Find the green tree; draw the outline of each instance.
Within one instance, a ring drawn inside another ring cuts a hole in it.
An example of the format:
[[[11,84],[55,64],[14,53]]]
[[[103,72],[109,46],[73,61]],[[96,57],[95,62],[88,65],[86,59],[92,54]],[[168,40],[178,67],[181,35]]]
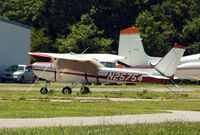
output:
[[[48,30],[46,28],[38,29],[33,28],[31,32],[31,51],[34,52],[57,52],[57,48],[54,45],[54,43],[50,36],[46,33],[48,33]],[[37,61],[48,61],[48,59],[44,58],[35,57],[31,57],[31,63]]]
[[[190,50],[188,53],[197,52],[199,47],[197,47],[199,44],[199,40],[197,32],[193,33],[196,35],[195,38],[192,37],[189,31],[191,29],[198,31],[199,31],[199,29],[197,21],[194,21],[193,18],[197,17],[198,19],[199,13],[195,13],[200,11],[199,8],[199,2],[196,0],[181,0],[183,1],[175,0],[165,0],[160,4],[152,5],[150,10],[142,11],[144,12],[140,13],[136,20],[136,26],[139,27],[141,34],[142,38],[144,38],[144,45],[150,55],[159,56],[164,55],[173,44],[177,42],[177,43],[182,45],[189,46]],[[192,9],[193,7],[196,12],[195,11],[194,13]],[[191,49],[195,49],[192,52]],[[193,28],[188,28],[191,27]]]
[[[4,0],[0,2],[0,17],[4,17],[3,18],[19,22],[24,24],[29,25],[34,27],[39,26],[40,21],[42,17],[41,13],[40,12],[42,9],[44,5],[43,1],[39,0]]]
[[[113,41],[113,40],[106,38],[103,37],[104,32],[99,30],[98,29],[96,25],[94,24],[93,20],[90,16],[89,14],[85,14],[81,16],[81,21],[80,21],[75,24],[71,26],[71,33],[65,38],[63,38],[57,39],[57,45],[59,49],[60,52],[71,52],[80,53],[82,52],[89,47],[87,53],[89,52],[96,53],[94,52],[103,53],[107,52],[112,49],[110,49],[110,45]]]
[[[48,33],[46,28],[44,28],[37,30],[38,29],[33,29],[31,33],[31,42],[32,40],[31,51],[34,52],[38,52],[36,51],[43,52],[54,52],[56,48],[54,47],[53,46],[53,42],[50,36],[49,36],[45,33]]]
[[[190,54],[199,53],[200,51],[200,17],[195,17],[197,18],[193,18],[192,21],[188,21],[186,26],[185,24],[182,32],[183,34],[184,43],[185,41],[186,45],[187,43],[189,47],[188,48],[188,53]]]
[[[162,23],[162,21],[156,21],[155,17],[148,11],[146,11],[139,15],[136,21],[136,26],[140,28],[140,35],[142,36],[143,40],[144,47],[147,54],[155,56],[161,56],[166,53],[167,49],[168,51],[170,47],[171,48],[174,38],[177,36],[175,31],[176,31],[173,25],[174,24]]]

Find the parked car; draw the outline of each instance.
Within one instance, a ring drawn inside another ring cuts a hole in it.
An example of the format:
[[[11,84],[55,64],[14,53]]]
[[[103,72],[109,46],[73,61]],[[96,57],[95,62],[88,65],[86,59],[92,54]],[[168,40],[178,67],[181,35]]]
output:
[[[9,81],[19,82],[22,83],[28,81],[34,82],[36,79],[36,77],[33,72],[31,68],[30,68],[25,65],[10,65],[12,66],[8,67],[9,68],[5,70],[1,76],[1,80],[2,82]]]

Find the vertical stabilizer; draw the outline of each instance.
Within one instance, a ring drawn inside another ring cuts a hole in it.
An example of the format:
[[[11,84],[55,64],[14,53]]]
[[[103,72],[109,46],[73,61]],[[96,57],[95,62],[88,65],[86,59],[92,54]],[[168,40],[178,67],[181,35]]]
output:
[[[121,61],[131,66],[149,66],[150,63],[156,63],[161,59],[158,57],[151,57],[145,53],[144,48],[142,43],[142,39],[140,37],[138,28],[132,27],[133,28],[128,28],[121,31],[120,30],[119,46],[118,51],[118,55],[126,57],[126,59],[122,60]]]
[[[162,75],[166,77],[171,77],[173,76],[175,72],[179,62],[185,51],[186,47],[184,46],[177,45],[175,44],[173,48],[158,62],[155,66],[153,66],[155,70],[156,70]]]
[[[142,39],[140,38],[139,31],[137,28],[133,27],[132,28],[128,28],[121,31],[120,32],[119,47],[118,51],[118,55],[127,57],[123,60],[121,61],[127,64],[132,66],[143,65],[144,63],[148,63],[149,59],[150,59],[148,55],[146,55],[146,54],[143,47],[142,43]]]

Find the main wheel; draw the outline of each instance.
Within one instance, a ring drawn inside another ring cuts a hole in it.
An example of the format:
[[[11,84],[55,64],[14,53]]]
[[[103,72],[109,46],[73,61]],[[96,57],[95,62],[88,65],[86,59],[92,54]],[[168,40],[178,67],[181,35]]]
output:
[[[72,92],[71,88],[69,87],[64,87],[62,91],[63,94],[71,94]]]
[[[46,87],[42,87],[40,90],[40,93],[43,94],[47,94],[48,93],[48,89]]]
[[[81,94],[86,94],[90,93],[90,91],[88,87],[82,87],[80,91]]]

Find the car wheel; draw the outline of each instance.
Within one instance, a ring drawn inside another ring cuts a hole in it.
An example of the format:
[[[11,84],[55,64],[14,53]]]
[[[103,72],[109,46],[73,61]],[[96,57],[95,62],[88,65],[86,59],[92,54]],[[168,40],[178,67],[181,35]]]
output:
[[[24,76],[22,76],[19,82],[22,83],[24,83]]]
[[[5,79],[1,79],[1,82],[4,83],[5,81]]]

